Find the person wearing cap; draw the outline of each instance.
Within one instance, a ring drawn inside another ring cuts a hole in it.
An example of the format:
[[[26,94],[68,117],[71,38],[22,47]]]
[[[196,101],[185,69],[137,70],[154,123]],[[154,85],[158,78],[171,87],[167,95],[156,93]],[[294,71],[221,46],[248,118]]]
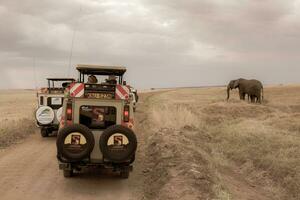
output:
[[[91,84],[97,84],[98,81],[96,77],[97,76],[91,75],[88,77],[88,82],[86,83]]]

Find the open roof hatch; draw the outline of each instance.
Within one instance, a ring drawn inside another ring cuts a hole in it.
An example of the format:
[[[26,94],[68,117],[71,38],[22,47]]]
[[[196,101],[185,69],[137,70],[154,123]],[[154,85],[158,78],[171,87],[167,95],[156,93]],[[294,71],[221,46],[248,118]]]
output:
[[[81,73],[83,74],[94,75],[108,75],[123,76],[126,71],[126,68],[121,66],[106,66],[96,65],[82,64],[78,64],[76,69]]]

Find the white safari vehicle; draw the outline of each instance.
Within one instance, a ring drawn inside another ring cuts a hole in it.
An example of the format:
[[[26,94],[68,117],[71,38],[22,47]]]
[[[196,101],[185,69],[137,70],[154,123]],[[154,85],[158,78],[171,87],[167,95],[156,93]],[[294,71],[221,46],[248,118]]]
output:
[[[136,110],[137,105],[139,98],[137,91],[137,90],[132,87],[130,89],[130,97],[132,98],[133,108],[134,113]]]
[[[38,107],[35,114],[37,126],[41,128],[41,136],[46,137],[54,131],[58,130],[59,123],[61,118],[63,100],[64,98],[64,92],[66,88],[70,83],[75,82],[75,79],[69,78],[48,78],[48,88],[41,88],[37,94],[38,102]]]
[[[64,177],[71,177],[74,172],[78,172],[87,167],[92,167],[102,169],[110,169],[117,173],[123,178],[128,178],[129,173],[132,169],[131,165],[134,161],[137,144],[136,136],[133,130],[134,121],[132,100],[130,97],[130,88],[122,78],[127,69],[123,67],[112,67],[92,65],[78,65],[77,69],[79,72],[79,81],[70,85],[68,94],[63,103],[62,118],[57,138],[57,156],[59,163],[59,167],[64,173]]]

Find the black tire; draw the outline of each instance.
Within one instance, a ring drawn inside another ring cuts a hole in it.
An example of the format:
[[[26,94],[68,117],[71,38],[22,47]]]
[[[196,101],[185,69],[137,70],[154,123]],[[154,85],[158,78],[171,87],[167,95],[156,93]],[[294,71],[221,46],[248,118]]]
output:
[[[133,154],[133,156],[131,158],[129,163],[131,164],[132,163],[135,161],[135,154]]]
[[[73,175],[73,170],[71,169],[64,169],[63,172],[64,177],[67,178],[74,176]]]
[[[106,129],[102,134],[100,138],[99,145],[104,158],[110,161],[118,163],[127,162],[133,159],[131,158],[134,157],[137,146],[137,140],[135,135],[133,131],[130,129],[126,127],[119,125],[115,125]],[[117,133],[119,133],[123,135],[128,139],[129,143],[126,145],[121,145],[122,148],[115,148],[114,149],[115,145],[111,145],[112,147],[108,146],[108,141],[111,136]]]
[[[42,138],[43,137],[48,137],[49,136],[49,132],[47,128],[41,128],[40,132],[41,130],[40,134],[41,133]]]
[[[67,161],[72,162],[77,162],[89,157],[94,147],[95,143],[93,135],[90,129],[87,127],[83,125],[79,124],[75,124],[73,125],[67,126],[59,130],[59,131],[56,144],[57,148],[58,156],[61,158],[67,159]],[[65,140],[67,136],[71,134],[72,133],[79,133],[85,137],[86,143],[84,144],[65,144]]]

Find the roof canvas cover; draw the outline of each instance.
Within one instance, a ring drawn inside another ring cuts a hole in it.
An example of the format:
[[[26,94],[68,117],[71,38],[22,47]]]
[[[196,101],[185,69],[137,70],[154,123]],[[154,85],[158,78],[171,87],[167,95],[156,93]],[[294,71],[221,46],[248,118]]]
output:
[[[82,64],[78,64],[76,69],[80,72],[84,74],[97,75],[110,75],[121,76],[126,72],[126,68],[121,66],[108,66],[94,65]]]
[[[75,81],[75,79],[71,78],[47,78],[47,80],[52,81]]]

